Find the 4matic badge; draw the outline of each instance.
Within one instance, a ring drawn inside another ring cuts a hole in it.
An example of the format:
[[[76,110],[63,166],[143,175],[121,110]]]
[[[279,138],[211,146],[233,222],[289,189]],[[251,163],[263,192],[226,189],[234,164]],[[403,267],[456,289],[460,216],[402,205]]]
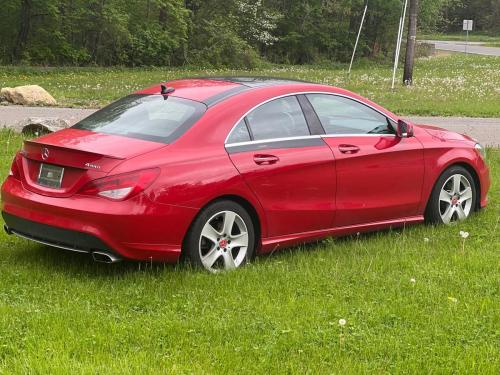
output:
[[[98,165],[97,165],[90,163],[85,163],[85,167],[90,168],[96,169],[100,169],[101,167]]]

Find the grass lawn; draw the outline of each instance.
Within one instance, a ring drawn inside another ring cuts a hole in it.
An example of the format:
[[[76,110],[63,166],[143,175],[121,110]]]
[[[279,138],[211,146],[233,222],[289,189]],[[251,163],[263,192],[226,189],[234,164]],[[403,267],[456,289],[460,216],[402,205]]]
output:
[[[354,67],[350,79],[347,74],[348,65],[336,65],[324,67],[298,66],[274,66],[253,70],[174,69],[146,68],[135,69],[119,68],[64,68],[0,67],[0,87],[34,84],[39,84],[50,92],[58,101],[61,106],[100,107],[126,94],[162,81],[188,76],[227,75],[263,75],[294,78],[333,85],[349,89],[367,97],[401,115],[423,115],[500,117],[500,58],[457,54],[452,56],[417,59],[413,86],[405,87],[399,81],[395,90],[391,91],[392,66],[369,64],[363,61]],[[398,73],[399,80],[402,75],[401,68]]]
[[[456,225],[435,227],[423,225],[351,238],[330,240],[257,258],[251,265],[235,272],[213,275],[181,265],[152,265],[144,263],[95,264],[87,256],[68,253],[0,233],[0,373],[105,373],[128,374],[189,373],[354,373],[455,373],[500,374],[500,149],[491,149],[488,153],[493,182],[489,207],[465,222]],[[5,179],[14,151],[21,145],[21,137],[2,130],[0,139],[0,179]],[[461,230],[471,233],[464,243],[459,235]],[[346,319],[346,326],[339,326],[339,319]]]

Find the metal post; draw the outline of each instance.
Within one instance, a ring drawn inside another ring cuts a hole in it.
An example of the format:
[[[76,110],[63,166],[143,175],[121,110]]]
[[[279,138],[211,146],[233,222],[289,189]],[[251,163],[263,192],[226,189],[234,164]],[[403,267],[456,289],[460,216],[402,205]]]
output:
[[[367,8],[368,4],[366,3],[363,14],[361,22],[357,36],[353,52],[350,63],[348,74],[350,74],[352,68],[353,62],[357,48],[360,36],[364,22],[367,10]]]
[[[468,51],[467,50],[468,46],[469,30],[468,31],[469,27],[467,27],[466,36],[465,54],[467,55]]]
[[[396,48],[394,66],[393,70],[392,85],[392,89],[394,89],[395,85],[395,78],[398,65],[399,61],[399,57],[402,39],[404,31],[404,26],[406,14],[406,11],[408,0],[405,0],[404,7],[402,11],[402,16],[400,19],[398,35],[397,43]]]
[[[397,68],[398,52],[399,46],[400,36],[402,25],[402,19],[400,16],[399,26],[398,31],[396,48],[395,53],[395,57],[393,69],[392,85],[392,89],[394,89],[395,85],[395,77]]]

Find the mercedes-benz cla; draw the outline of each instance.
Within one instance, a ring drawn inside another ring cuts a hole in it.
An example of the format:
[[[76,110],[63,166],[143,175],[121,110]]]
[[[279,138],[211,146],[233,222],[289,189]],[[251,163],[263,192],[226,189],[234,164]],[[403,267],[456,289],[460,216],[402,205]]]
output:
[[[471,138],[431,126],[414,125],[372,102],[348,91],[324,85],[277,79],[232,77],[175,80],[132,94],[98,111],[70,128],[27,141],[15,157],[10,173],[2,187],[2,212],[7,232],[35,241],[70,250],[89,253],[98,261],[114,262],[123,258],[142,260],[176,262],[182,254],[193,263],[212,271],[237,268],[257,254],[316,239],[421,222],[446,223],[464,219],[486,204],[490,181],[483,148]]]

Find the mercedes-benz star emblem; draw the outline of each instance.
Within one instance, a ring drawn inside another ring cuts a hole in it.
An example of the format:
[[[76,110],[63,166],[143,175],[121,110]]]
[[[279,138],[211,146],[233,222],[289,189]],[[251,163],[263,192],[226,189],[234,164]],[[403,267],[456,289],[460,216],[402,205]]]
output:
[[[41,155],[43,160],[47,160],[47,159],[49,156],[49,149],[44,147],[41,151]]]

